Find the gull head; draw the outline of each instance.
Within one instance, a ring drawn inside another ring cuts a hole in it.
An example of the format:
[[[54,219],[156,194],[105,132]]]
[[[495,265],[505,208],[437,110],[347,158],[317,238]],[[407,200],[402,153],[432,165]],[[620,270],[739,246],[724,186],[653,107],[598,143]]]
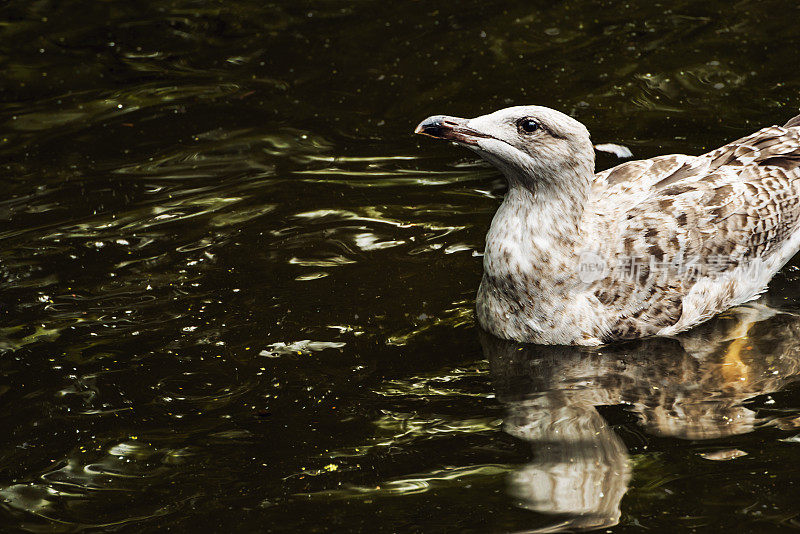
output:
[[[565,181],[579,180],[588,182],[594,174],[594,150],[587,128],[581,123],[565,114],[549,108],[537,106],[515,106],[470,119],[439,115],[427,118],[417,126],[415,133],[441,139],[449,140],[469,148],[503,172],[512,186],[518,184],[534,190],[545,184],[563,186]]]

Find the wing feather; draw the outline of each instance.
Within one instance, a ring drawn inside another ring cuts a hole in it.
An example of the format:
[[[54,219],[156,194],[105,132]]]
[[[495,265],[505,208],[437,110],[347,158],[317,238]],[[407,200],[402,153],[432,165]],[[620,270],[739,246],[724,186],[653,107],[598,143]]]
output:
[[[773,275],[797,250],[786,251],[787,243],[799,248],[800,210],[800,119],[799,115],[784,127],[772,126],[700,156],[672,155],[625,163],[598,174],[593,185],[593,196],[587,209],[594,215],[599,232],[613,232],[623,237],[619,240],[602,240],[603,253],[616,266],[607,277],[595,282],[595,294],[599,303],[620,311],[620,318],[612,327],[611,337],[634,337],[656,333],[696,318],[687,315],[709,315],[757,295]],[[743,280],[733,274],[754,262],[775,267],[773,271],[762,275],[763,280]],[[637,271],[618,269],[621,264],[640,260]],[[703,291],[702,298],[686,298]],[[673,270],[666,262],[675,263]]]

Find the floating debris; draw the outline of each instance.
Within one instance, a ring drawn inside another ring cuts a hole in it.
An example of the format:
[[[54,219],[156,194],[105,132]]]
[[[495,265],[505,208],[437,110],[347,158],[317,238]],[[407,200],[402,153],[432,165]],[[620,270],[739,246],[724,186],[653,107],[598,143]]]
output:
[[[722,450],[698,454],[703,458],[708,460],[717,461],[726,461],[731,460],[748,455],[748,453],[744,451],[737,449],[726,449]]]

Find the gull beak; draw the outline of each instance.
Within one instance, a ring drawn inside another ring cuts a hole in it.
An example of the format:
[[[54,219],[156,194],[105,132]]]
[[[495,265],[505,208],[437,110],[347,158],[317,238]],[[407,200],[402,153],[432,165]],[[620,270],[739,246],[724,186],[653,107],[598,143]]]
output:
[[[414,133],[439,139],[450,140],[462,144],[473,145],[477,145],[477,139],[491,137],[466,126],[469,119],[440,115],[429,117],[420,123],[416,128]]]

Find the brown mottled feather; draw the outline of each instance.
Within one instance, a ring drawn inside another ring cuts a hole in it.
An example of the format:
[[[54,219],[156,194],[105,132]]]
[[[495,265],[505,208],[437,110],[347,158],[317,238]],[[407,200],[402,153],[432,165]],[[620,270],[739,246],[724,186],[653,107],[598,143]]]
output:
[[[595,294],[600,304],[619,311],[619,317],[606,338],[626,338],[654,334],[679,323],[684,312],[683,298],[699,280],[719,273],[714,269],[729,271],[754,259],[765,260],[778,253],[800,225],[800,121],[800,115],[789,121],[785,127],[771,126],[701,156],[671,155],[626,163],[596,175],[589,207],[609,235],[630,236],[603,244],[602,254],[622,262],[641,257],[644,262],[697,261],[693,276],[664,276],[663,271],[644,265],[635,280],[628,271],[614,274],[595,282]],[[729,288],[721,288],[705,310],[692,311],[709,316],[733,304],[737,297],[735,284],[731,282]]]

